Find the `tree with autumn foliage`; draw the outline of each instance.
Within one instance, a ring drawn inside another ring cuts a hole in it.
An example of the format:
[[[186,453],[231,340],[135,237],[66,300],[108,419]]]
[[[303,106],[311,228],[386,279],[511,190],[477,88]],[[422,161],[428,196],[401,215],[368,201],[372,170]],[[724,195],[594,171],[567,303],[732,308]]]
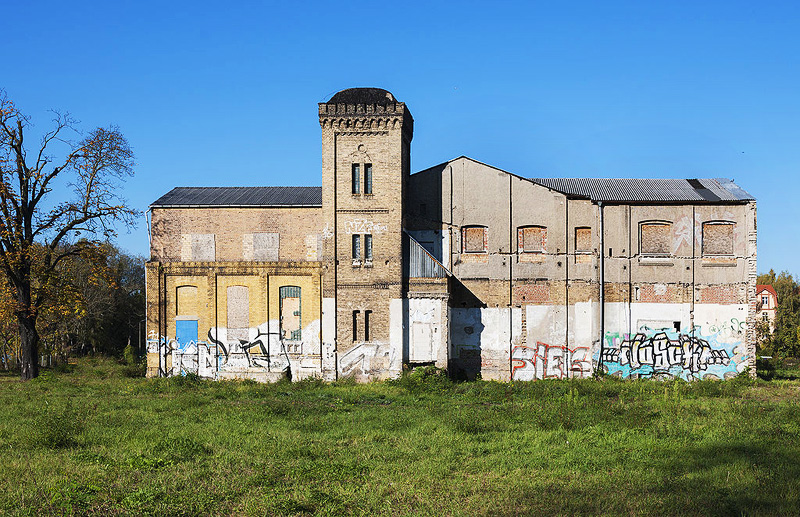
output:
[[[0,271],[13,301],[12,311],[19,334],[20,379],[28,380],[37,376],[40,339],[37,323],[46,301],[59,294],[59,268],[94,245],[98,236],[106,239],[115,234],[114,225],[132,226],[137,212],[128,206],[120,194],[120,183],[133,174],[134,157],[127,141],[117,127],[97,128],[82,137],[77,131],[76,122],[70,115],[55,112],[51,129],[45,132],[34,145],[26,140],[32,127],[29,117],[20,112],[4,91],[0,89]]]

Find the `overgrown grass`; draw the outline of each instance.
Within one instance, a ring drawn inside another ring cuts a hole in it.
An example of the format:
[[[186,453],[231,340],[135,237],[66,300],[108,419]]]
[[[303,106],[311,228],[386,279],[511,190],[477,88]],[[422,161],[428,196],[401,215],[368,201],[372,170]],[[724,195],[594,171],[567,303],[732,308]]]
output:
[[[365,385],[311,381],[265,385],[248,382],[210,382],[191,377],[149,380],[126,377],[125,367],[108,360],[86,359],[67,372],[46,371],[33,382],[21,383],[9,375],[0,376],[0,514],[131,514],[184,515],[213,514],[288,515],[527,515],[550,514],[758,515],[800,513],[800,382],[790,380],[754,381],[744,378],[721,382],[667,382],[603,380],[503,383],[491,382],[453,383],[433,370],[415,372],[395,381]]]

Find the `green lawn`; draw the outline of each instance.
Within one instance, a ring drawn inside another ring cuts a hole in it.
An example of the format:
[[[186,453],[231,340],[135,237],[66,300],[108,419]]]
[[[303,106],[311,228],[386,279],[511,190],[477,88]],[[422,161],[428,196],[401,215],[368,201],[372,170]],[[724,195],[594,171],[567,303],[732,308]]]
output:
[[[10,375],[0,377],[0,514],[71,514],[434,515],[652,514],[657,515],[794,515],[800,513],[800,380],[671,382],[602,380],[554,381],[508,384],[492,382],[454,383],[435,375],[412,374],[398,381],[365,385],[307,382],[266,385],[244,382],[209,382],[188,378],[145,380],[124,377],[125,368],[105,360],[83,360],[70,372],[46,372],[37,380],[23,384]]]

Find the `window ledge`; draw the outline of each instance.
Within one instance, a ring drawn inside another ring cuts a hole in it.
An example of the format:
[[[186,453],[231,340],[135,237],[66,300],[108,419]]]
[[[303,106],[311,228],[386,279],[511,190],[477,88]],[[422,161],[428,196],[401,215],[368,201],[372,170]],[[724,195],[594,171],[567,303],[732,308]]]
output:
[[[704,258],[701,262],[701,267],[735,267],[738,265],[735,258],[716,259],[712,259]]]
[[[639,256],[639,265],[651,265],[672,266],[674,265],[673,258],[664,256],[663,257],[655,256],[648,257],[644,256]]]
[[[352,264],[353,267],[360,267],[362,263],[361,262],[359,259],[353,259]]]
[[[372,260],[365,260],[363,266],[369,268],[373,267],[373,263]]]

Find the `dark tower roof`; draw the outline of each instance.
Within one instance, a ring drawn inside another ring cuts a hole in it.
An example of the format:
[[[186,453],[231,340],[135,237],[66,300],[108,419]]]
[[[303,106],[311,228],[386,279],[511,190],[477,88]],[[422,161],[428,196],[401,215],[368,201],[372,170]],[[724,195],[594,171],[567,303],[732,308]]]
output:
[[[393,104],[399,101],[388,91],[380,88],[363,87],[361,88],[351,88],[340,91],[332,96],[326,104],[373,104],[380,105]]]

